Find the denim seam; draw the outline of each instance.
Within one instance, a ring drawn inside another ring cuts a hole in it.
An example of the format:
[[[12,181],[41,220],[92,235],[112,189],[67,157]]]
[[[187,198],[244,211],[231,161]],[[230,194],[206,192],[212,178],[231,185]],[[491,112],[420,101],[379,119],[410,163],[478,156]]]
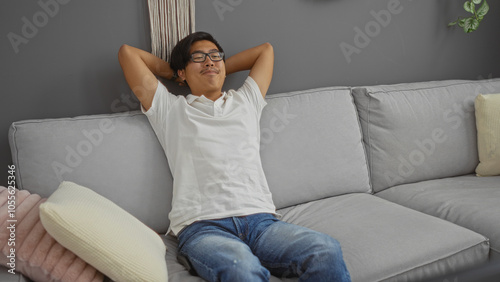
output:
[[[195,258],[191,258],[185,255],[185,254],[181,254],[188,258],[188,260],[195,262],[198,264],[203,266],[207,271],[208,272],[211,279],[211,281],[216,281],[216,278],[214,274],[212,269],[209,267],[203,262]]]
[[[261,264],[266,268],[272,273],[276,271],[277,270],[282,270],[284,271],[280,274],[281,278],[296,276],[300,277],[303,273],[300,270],[297,263],[293,261],[277,263],[278,262],[270,262],[262,261],[261,259]]]
[[[279,221],[276,221],[271,224],[267,226],[267,227],[264,231],[260,232],[260,233],[255,240],[254,240],[252,245],[250,246],[249,247],[253,250],[255,246],[260,240],[264,233],[268,232],[268,231],[271,226],[272,225],[278,222]]]
[[[235,228],[236,234],[231,234],[234,235],[240,239],[241,241],[242,239],[240,234],[242,234],[241,231],[240,227],[238,223],[238,218],[234,217],[231,218]],[[231,233],[233,232],[230,232],[230,230],[227,231]]]

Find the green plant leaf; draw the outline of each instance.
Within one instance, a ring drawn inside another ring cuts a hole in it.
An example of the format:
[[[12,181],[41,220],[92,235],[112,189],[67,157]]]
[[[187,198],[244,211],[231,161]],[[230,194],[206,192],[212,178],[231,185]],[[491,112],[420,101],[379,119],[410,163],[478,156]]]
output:
[[[463,28],[466,33],[469,33],[476,30],[478,28],[479,24],[479,20],[478,20],[474,18],[466,18],[464,22],[463,23]]]
[[[474,13],[475,7],[474,3],[470,1],[466,1],[464,4],[464,7],[465,11],[472,13]]]
[[[458,21],[458,26],[463,28],[465,25],[465,21],[470,18],[465,18],[467,19],[462,19]]]
[[[489,6],[485,0],[483,3],[477,11],[477,16],[481,18],[480,19],[484,18],[484,17],[487,13],[489,10]]]
[[[475,31],[478,27],[480,23],[489,10],[489,6],[485,0],[469,0],[463,3],[464,10],[472,14],[472,16],[461,19],[459,16],[456,21],[448,23],[448,27],[456,25],[460,26],[464,31],[465,33],[469,33]],[[476,11],[476,5],[478,5],[481,4],[481,5]]]

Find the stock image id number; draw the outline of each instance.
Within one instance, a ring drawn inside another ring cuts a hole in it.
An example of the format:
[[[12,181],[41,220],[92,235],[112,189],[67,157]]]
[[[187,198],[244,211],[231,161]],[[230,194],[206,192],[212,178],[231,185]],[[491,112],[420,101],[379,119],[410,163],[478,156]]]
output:
[[[16,184],[15,173],[15,165],[9,165],[8,168],[8,190],[15,189]]]

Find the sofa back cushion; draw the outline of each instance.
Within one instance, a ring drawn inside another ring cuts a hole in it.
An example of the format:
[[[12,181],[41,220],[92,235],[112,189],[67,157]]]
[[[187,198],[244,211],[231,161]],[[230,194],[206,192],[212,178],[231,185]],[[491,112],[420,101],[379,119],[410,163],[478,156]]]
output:
[[[280,208],[338,195],[357,192],[371,193],[366,158],[363,146],[360,126],[353,100],[349,88],[334,87],[269,95],[265,98],[268,104],[264,109],[261,119],[261,157],[263,166],[275,205]]]
[[[81,116],[74,118],[31,120],[12,123],[9,133],[9,139],[17,175],[18,189],[26,189],[43,197],[49,197],[63,180],[71,181],[91,189],[114,202],[157,232],[164,233],[169,227],[168,214],[171,208],[172,178],[165,155],[147,119],[141,112],[134,112],[104,115]]]
[[[172,178],[166,157],[146,117],[138,111],[133,112],[65,118],[18,121],[12,124],[8,134],[19,187],[46,197],[50,196],[64,179],[89,188],[114,202],[157,232],[162,233],[167,231],[169,225],[168,214],[171,208]],[[279,208],[336,195],[354,192],[370,192],[368,172],[359,123],[349,88],[327,88],[267,96],[268,105],[264,109],[261,121],[261,153],[264,170],[276,205]]]
[[[498,93],[500,89],[500,79],[465,81],[454,80],[365,87],[352,89],[361,122],[368,158],[373,191],[378,192],[395,185],[473,173],[478,163],[477,138],[474,111],[474,99],[480,93]]]

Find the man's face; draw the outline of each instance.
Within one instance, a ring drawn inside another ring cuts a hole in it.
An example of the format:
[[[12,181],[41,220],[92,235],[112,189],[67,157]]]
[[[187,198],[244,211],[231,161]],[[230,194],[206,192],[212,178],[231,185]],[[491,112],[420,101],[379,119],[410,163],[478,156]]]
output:
[[[180,70],[178,74],[181,78],[186,80],[193,94],[198,95],[210,93],[216,91],[220,92],[224,83],[226,75],[225,64],[223,60],[214,62],[210,58],[210,56],[207,56],[203,62],[197,63],[190,60],[184,70]],[[203,40],[194,42],[190,49],[190,54],[198,52],[207,53],[219,51],[214,43],[206,40]]]

